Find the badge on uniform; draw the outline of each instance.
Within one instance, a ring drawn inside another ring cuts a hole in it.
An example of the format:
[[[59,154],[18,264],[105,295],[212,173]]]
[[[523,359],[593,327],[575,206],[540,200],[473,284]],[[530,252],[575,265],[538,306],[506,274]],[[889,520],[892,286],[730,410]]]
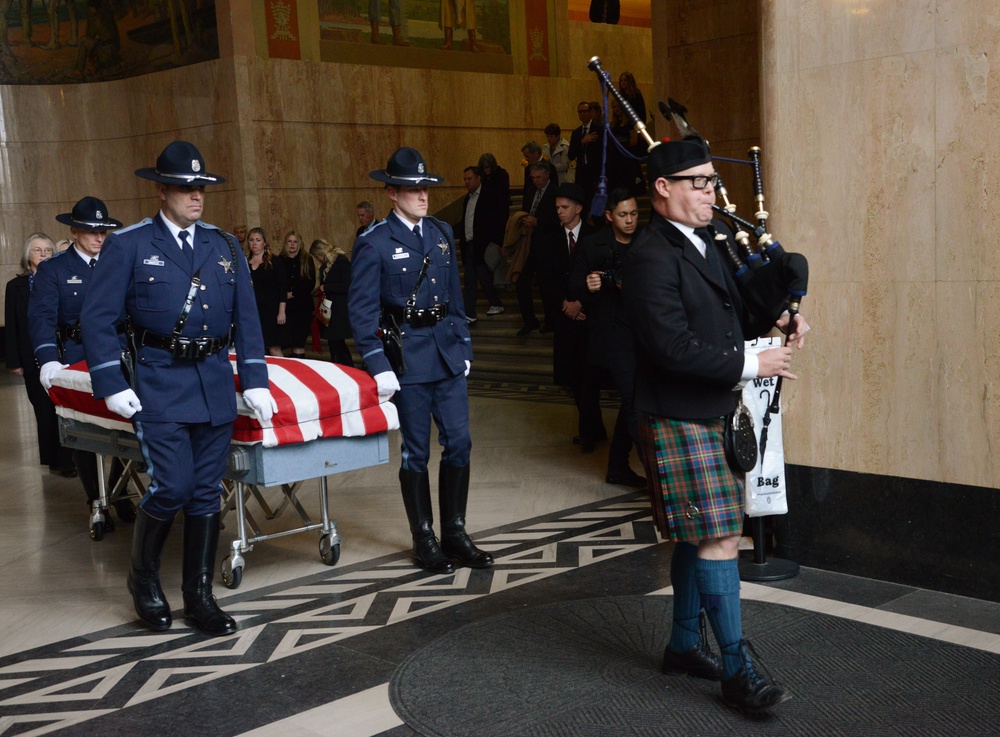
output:
[[[65,282],[68,284],[82,284],[83,280],[79,277],[74,275]]]
[[[438,241],[437,247],[441,250],[443,255],[448,255],[449,251],[449,246],[447,242],[443,239]]]
[[[409,252],[404,250],[402,247],[396,247],[393,255],[392,256],[393,260],[397,260],[407,258],[409,258]]]
[[[155,254],[150,257],[143,260],[143,265],[156,266],[164,266],[165,262],[160,259],[158,255]]]
[[[232,263],[224,258],[220,258],[222,259],[217,263],[224,268],[224,273],[234,273],[234,269],[232,267]]]

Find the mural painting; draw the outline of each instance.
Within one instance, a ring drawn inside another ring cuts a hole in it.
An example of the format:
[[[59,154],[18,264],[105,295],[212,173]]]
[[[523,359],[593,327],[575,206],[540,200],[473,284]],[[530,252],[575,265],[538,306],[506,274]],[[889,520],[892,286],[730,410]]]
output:
[[[508,0],[318,0],[321,40],[366,44],[377,46],[439,51],[460,54],[489,54],[509,56],[511,52],[509,10]],[[390,56],[385,63],[393,63]]]
[[[218,40],[214,0],[0,0],[0,84],[60,84],[118,79],[218,58]]]

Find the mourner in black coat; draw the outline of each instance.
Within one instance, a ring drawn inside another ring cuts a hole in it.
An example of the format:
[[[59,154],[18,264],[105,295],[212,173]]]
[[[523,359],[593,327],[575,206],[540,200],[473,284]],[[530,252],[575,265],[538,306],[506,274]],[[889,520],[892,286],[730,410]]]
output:
[[[503,313],[503,304],[494,282],[493,273],[486,263],[486,251],[490,243],[502,248],[509,209],[505,201],[497,192],[483,185],[480,170],[476,167],[469,166],[463,172],[463,179],[467,192],[462,205],[463,218],[452,226],[462,254],[464,271],[463,294],[466,315],[470,322],[476,322],[477,283],[481,286],[490,306],[490,314]]]

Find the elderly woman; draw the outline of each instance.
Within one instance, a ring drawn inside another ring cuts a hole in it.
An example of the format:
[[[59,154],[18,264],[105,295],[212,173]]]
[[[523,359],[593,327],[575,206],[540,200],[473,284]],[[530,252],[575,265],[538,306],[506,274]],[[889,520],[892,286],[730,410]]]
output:
[[[36,361],[28,329],[28,303],[34,276],[40,263],[54,255],[55,246],[51,238],[43,233],[33,233],[26,239],[20,263],[20,273],[6,285],[5,306],[6,366],[10,372],[23,378],[28,396],[33,408],[36,420],[40,463],[48,466],[52,473],[66,477],[73,477],[77,475],[69,450],[61,447],[55,409],[39,379],[40,370]]]
[[[320,298],[331,300],[331,319],[325,330],[332,362],[347,366],[353,367],[353,357],[345,341],[352,336],[348,313],[347,297],[351,281],[351,264],[347,255],[342,249],[334,247],[323,239],[317,239],[311,244],[310,254],[319,264],[319,282],[321,293]]]

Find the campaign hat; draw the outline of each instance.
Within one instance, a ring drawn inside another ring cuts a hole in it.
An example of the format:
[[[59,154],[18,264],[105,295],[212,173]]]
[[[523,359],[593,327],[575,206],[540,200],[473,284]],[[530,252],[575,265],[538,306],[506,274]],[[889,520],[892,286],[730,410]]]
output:
[[[123,223],[108,216],[108,211],[104,202],[96,197],[86,196],[77,202],[69,213],[61,213],[55,217],[58,222],[83,230],[107,230],[121,227]]]
[[[369,176],[377,181],[396,186],[427,186],[436,185],[444,182],[444,178],[428,173],[423,157],[417,150],[409,147],[400,147],[390,157],[385,168],[372,171]]]
[[[139,177],[161,183],[185,186],[201,186],[225,183],[225,178],[207,172],[204,160],[198,149],[192,143],[185,141],[173,141],[163,150],[157,159],[155,167],[138,168],[134,173]]]
[[[647,173],[650,182],[704,164],[711,162],[711,155],[707,145],[700,137],[690,137],[677,141],[670,140],[660,143],[651,149],[647,161]]]

